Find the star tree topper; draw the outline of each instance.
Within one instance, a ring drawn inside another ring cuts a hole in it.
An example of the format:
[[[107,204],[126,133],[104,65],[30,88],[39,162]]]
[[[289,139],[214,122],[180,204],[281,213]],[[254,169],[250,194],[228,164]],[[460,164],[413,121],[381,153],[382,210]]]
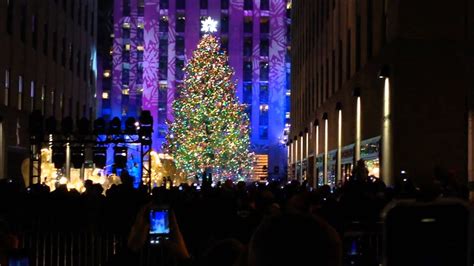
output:
[[[208,19],[202,21],[202,26],[201,31],[207,33],[212,33],[217,31],[217,26],[218,22],[210,17],[206,18]]]

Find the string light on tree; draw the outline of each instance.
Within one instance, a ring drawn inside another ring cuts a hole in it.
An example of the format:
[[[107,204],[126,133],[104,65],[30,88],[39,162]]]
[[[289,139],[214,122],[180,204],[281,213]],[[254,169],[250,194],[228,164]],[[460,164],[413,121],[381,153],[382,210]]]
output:
[[[175,116],[174,122],[170,124],[165,147],[174,158],[178,168],[192,177],[207,172],[212,172],[214,179],[222,180],[229,178],[236,180],[242,180],[249,176],[252,170],[253,154],[249,152],[250,141],[249,132],[249,120],[244,111],[246,107],[239,103],[236,94],[236,85],[232,79],[234,72],[228,64],[228,57],[220,51],[220,44],[218,39],[210,34],[205,34],[201,40],[191,59],[184,69],[186,74],[183,84],[180,89],[180,96],[173,104],[173,109]],[[208,31],[215,27],[206,23],[202,26]]]

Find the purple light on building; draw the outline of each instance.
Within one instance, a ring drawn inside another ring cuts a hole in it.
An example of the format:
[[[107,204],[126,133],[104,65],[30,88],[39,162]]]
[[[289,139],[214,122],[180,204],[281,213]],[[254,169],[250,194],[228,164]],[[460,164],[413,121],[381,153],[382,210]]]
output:
[[[262,161],[256,166],[268,170],[270,177],[280,178],[285,174],[286,160],[284,126],[289,122],[287,116],[289,109],[287,101],[289,63],[287,53],[287,38],[289,23],[287,8],[291,7],[290,0],[203,0],[197,1],[175,0],[116,0],[114,4],[114,33],[112,72],[112,87],[109,98],[111,110],[103,110],[101,115],[111,113],[111,117],[138,117],[140,110],[150,110],[154,118],[153,146],[155,150],[160,151],[167,130],[166,121],[173,121],[172,103],[179,94],[178,88],[183,79],[183,68],[195,49],[202,35],[200,31],[202,20],[209,17],[219,22],[217,35],[220,36],[223,50],[227,51],[230,65],[234,68],[237,85],[237,94],[242,103],[248,104],[247,112],[251,121],[251,137],[252,149]]]

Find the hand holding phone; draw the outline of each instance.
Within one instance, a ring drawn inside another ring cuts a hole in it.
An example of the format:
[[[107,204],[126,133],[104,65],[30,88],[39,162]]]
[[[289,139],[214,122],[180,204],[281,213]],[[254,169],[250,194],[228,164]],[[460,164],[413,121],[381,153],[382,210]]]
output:
[[[159,208],[152,208],[149,212],[150,229],[149,230],[149,238],[150,244],[156,245],[162,243],[163,240],[168,240],[170,236],[170,228],[169,215],[170,215],[168,207],[161,207]]]

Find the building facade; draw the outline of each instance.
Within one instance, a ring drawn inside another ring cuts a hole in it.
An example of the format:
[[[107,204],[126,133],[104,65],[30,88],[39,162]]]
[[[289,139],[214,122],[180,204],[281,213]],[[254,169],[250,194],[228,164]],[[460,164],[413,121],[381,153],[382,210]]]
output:
[[[2,83],[0,93],[0,177],[22,178],[22,164],[29,154],[28,115],[34,110],[41,110],[44,117],[55,116],[57,120],[69,115],[75,119],[83,116],[90,119],[95,116],[96,48],[97,0],[72,1],[60,0],[8,0],[0,2],[0,79]]]
[[[150,110],[154,119],[153,148],[160,152],[167,130],[166,121],[173,121],[172,103],[179,95],[179,88],[184,78],[183,68],[197,46],[201,36],[201,21],[209,17],[220,22],[217,35],[221,38],[222,48],[229,56],[229,63],[235,71],[235,79],[237,83],[237,95],[241,102],[247,104],[247,110],[251,123],[251,141],[253,151],[257,154],[258,162],[256,174],[264,178],[269,173],[271,177],[278,178],[285,176],[286,156],[285,124],[288,124],[289,84],[289,16],[290,3],[284,0],[115,0],[113,6],[113,42],[106,60],[101,64],[102,70],[100,77],[101,110],[98,115],[103,116],[108,120],[116,116],[122,118],[138,116],[141,110]]]
[[[472,57],[473,23],[474,6],[470,1],[460,0],[453,1],[446,5],[444,1],[373,0],[339,1],[329,0],[303,1],[293,1],[292,72],[291,125],[288,157],[292,178],[302,179],[306,178],[313,183],[336,185],[348,178],[356,160],[364,159],[371,175],[380,177],[389,185],[395,184],[404,172],[420,183],[433,181],[436,172],[449,172],[463,184],[467,184],[468,168],[472,182],[472,110],[473,100]]]

